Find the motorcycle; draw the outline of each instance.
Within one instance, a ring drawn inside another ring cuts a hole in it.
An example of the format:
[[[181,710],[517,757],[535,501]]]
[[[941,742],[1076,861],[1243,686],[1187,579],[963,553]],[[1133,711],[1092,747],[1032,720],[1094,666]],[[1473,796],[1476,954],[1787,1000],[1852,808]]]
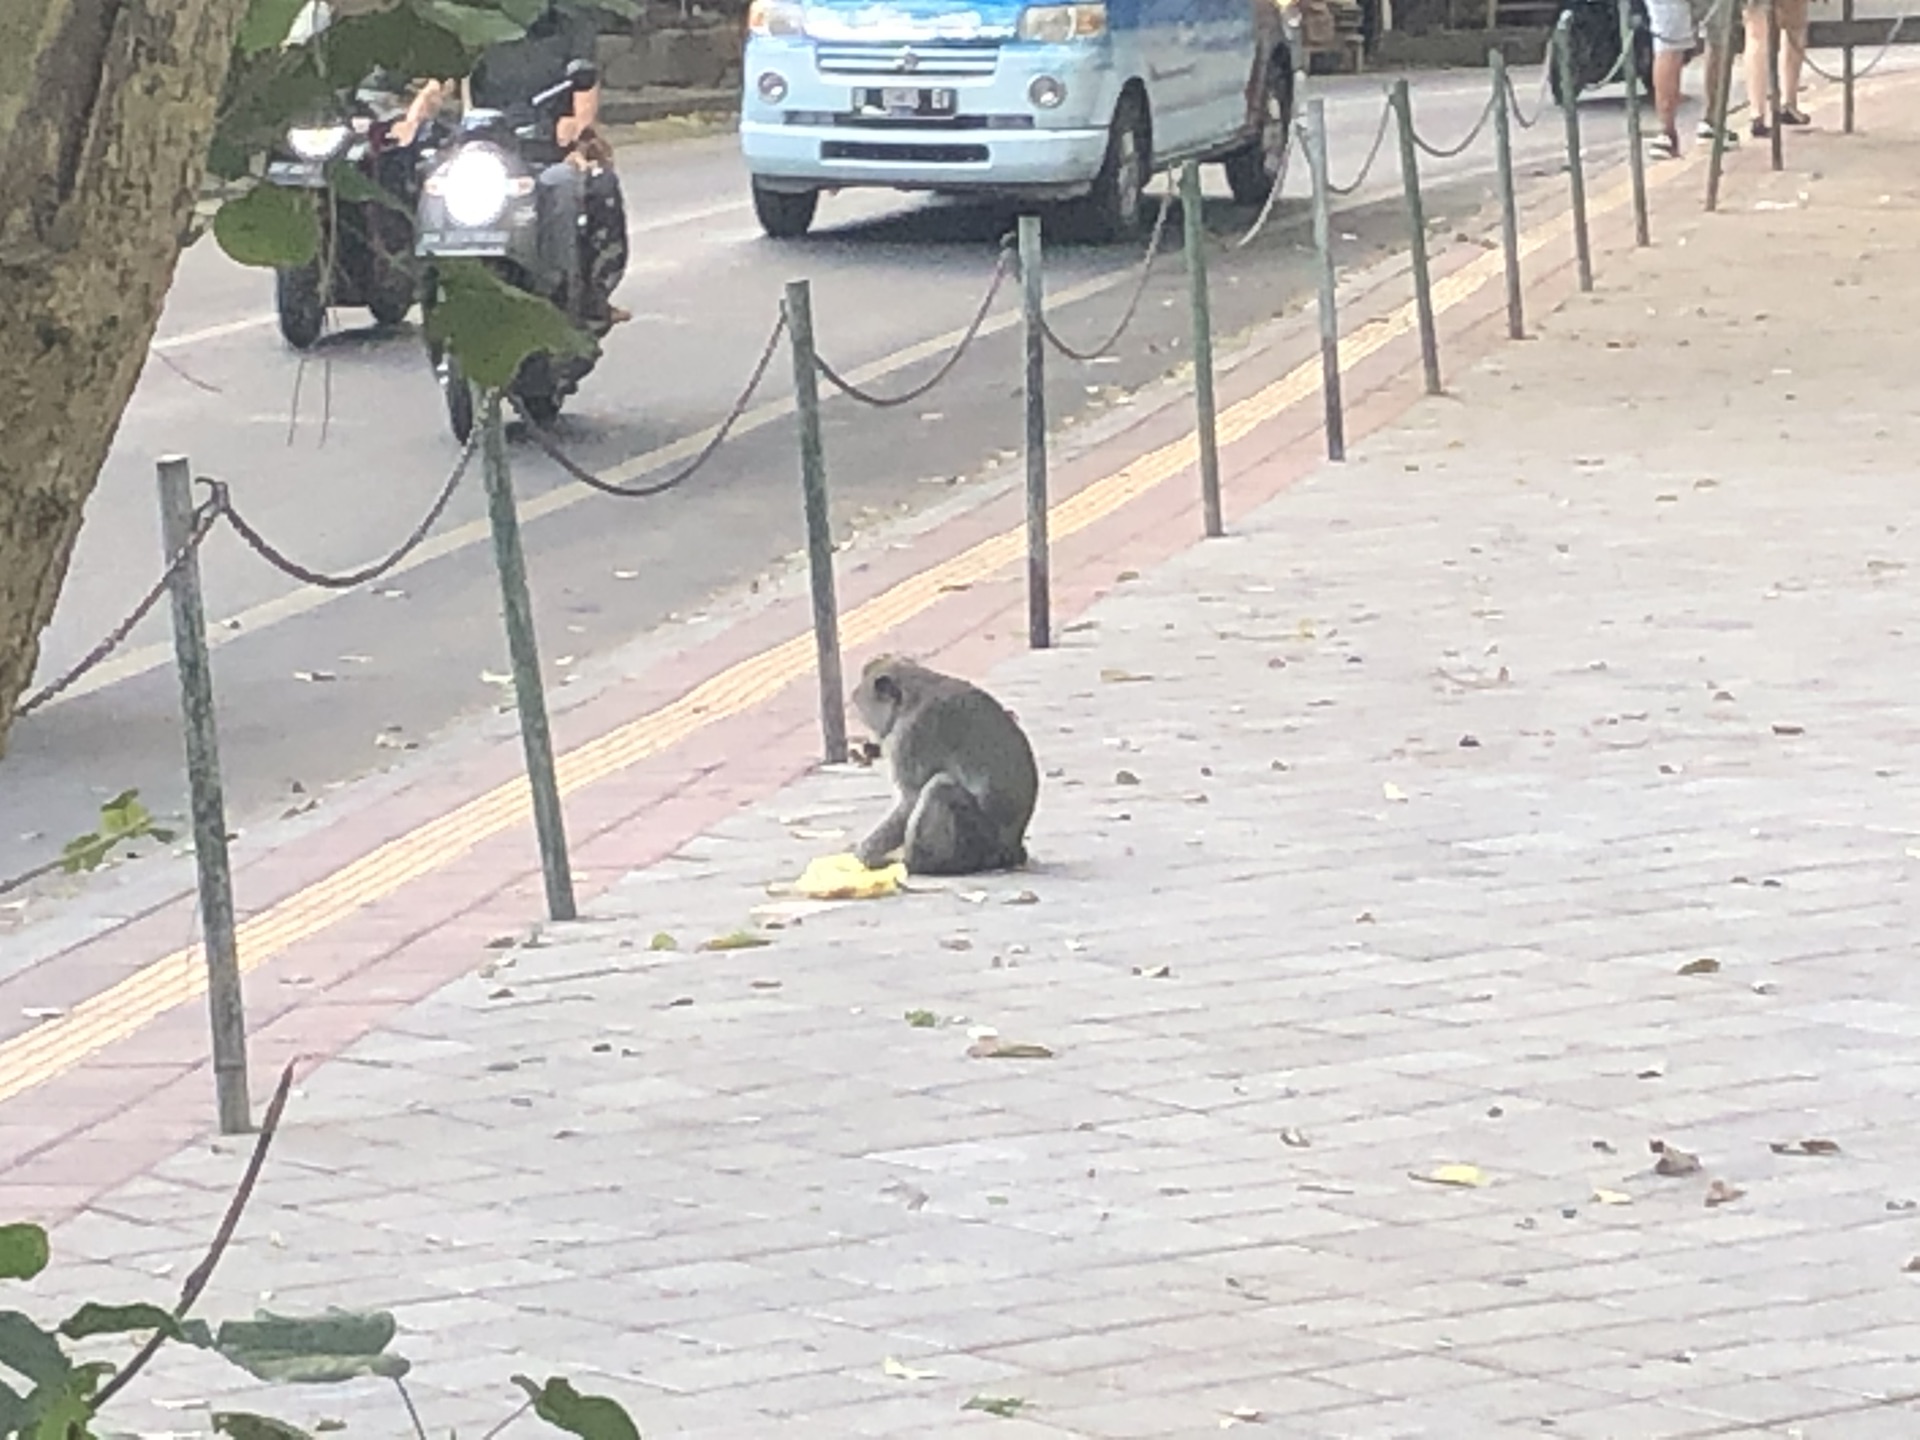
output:
[[[567,151],[556,139],[557,121],[573,112],[573,96],[598,84],[597,68],[587,60],[571,62],[564,80],[526,102],[531,119],[519,124],[499,109],[473,109],[462,116],[456,136],[427,163],[416,224],[416,254],[428,265],[422,293],[423,312],[430,317],[441,291],[434,261],[479,259],[509,286],[546,299],[594,342],[578,353],[529,355],[508,386],[507,394],[536,424],[549,424],[597,363],[608,322],[591,307],[585,253],[585,173],[565,160]],[[465,445],[474,424],[473,392],[454,355],[429,337],[428,352],[442,391],[453,436]]]
[[[276,269],[276,306],[281,334],[295,349],[306,350],[320,339],[330,306],[366,306],[380,325],[393,326],[404,320],[415,301],[417,286],[411,261],[413,213],[417,195],[417,151],[395,140],[392,128],[405,112],[393,95],[363,85],[335,111],[311,124],[291,127],[267,164],[265,183],[313,195],[320,235],[316,257],[301,267]],[[392,197],[392,203],[344,196],[333,179],[334,167],[343,164]]]
[[[1571,14],[1569,42],[1574,97],[1612,78],[1621,56],[1620,20],[1616,0],[1562,0],[1560,14]],[[1652,95],[1653,41],[1645,0],[1631,0],[1634,60],[1641,96]],[[1551,93],[1556,104],[1563,108],[1569,103],[1555,56],[1549,51]]]

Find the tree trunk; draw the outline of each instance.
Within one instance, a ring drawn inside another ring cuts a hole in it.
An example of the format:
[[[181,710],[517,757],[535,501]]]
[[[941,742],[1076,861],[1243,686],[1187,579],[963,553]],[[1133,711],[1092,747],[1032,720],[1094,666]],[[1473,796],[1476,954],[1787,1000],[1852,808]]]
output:
[[[33,677],[41,633],[53,613],[89,495],[142,369],[198,194],[225,73],[248,0],[0,0],[0,753],[16,703]]]

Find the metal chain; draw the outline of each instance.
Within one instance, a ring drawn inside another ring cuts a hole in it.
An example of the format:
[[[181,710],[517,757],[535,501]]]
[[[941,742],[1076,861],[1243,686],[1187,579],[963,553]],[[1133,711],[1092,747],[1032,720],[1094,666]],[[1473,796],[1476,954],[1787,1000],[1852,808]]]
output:
[[[1868,63],[1854,72],[1853,79],[1856,83],[1871,73],[1886,57],[1896,42],[1907,17],[1902,16],[1895,19],[1888,36],[1880,49]],[[1832,83],[1847,83],[1844,75],[1830,73],[1814,61],[1809,50],[1800,43],[1797,37],[1787,36],[1786,43],[1799,55],[1806,67],[1822,78]]]
[[[1066,358],[1083,363],[1091,362],[1110,353],[1131,326],[1143,299],[1159,253],[1168,218],[1173,206],[1173,179],[1169,171],[1167,194],[1162,198],[1134,292],[1118,325],[1100,345],[1086,350],[1078,350],[1061,340],[1042,313],[1040,320],[1041,333],[1044,340]]]
[[[571,478],[603,494],[618,498],[646,498],[670,491],[695,476],[718,451],[744,415],[765,377],[787,326],[783,307],[744,389],[729,412],[697,455],[682,469],[664,479],[637,486],[623,486],[608,482],[568,456],[555,440],[529,418],[517,397],[510,402],[527,423],[529,436],[542,451]]]
[[[1296,147],[1293,142],[1294,130],[1289,127],[1289,142],[1283,149],[1279,171],[1257,216],[1247,231],[1237,239],[1226,242],[1227,248],[1237,250],[1246,248],[1261,235],[1276,207],[1289,172],[1291,161]]]
[[[1356,192],[1365,182],[1382,149],[1392,115],[1391,105],[1384,102],[1375,135],[1367,155],[1354,180],[1347,185],[1336,185],[1329,180],[1327,188],[1331,195],[1348,196]]]
[[[157,581],[121,622],[110,630],[77,664],[18,704],[13,712],[16,718],[23,717],[48,704],[102,663],[118,648],[165,594],[174,578],[206,539],[224,509],[218,496],[195,508],[186,540],[171,557]]]
[[[1461,141],[1450,147],[1436,146],[1422,139],[1415,128],[1413,135],[1414,144],[1419,150],[1436,159],[1450,159],[1464,153],[1478,138],[1493,115],[1497,97],[1490,97],[1474,124]]]
[[[945,360],[933,374],[923,382],[898,395],[883,396],[864,390],[842,376],[823,358],[815,354],[817,372],[837,391],[855,401],[876,408],[892,408],[916,401],[931,391],[952,372],[977,338],[1009,273],[1013,253],[1010,236],[1003,244],[988,288],[969,325]]]
[[[202,482],[211,487],[214,499],[238,535],[258,556],[290,578],[328,590],[348,590],[387,575],[422,543],[448,506],[478,446],[481,431],[478,426],[471,432],[458,460],[429,509],[399,547],[378,562],[343,574],[331,574],[312,569],[291,559],[271,543],[234,508],[227,483],[202,477]]]
[[[1550,91],[1553,66],[1553,57],[1551,51],[1543,67],[1532,117],[1528,117],[1524,112],[1514,87],[1511,71],[1505,72],[1505,85],[1510,111],[1516,123],[1523,129],[1533,128],[1539,121],[1545,109]]]

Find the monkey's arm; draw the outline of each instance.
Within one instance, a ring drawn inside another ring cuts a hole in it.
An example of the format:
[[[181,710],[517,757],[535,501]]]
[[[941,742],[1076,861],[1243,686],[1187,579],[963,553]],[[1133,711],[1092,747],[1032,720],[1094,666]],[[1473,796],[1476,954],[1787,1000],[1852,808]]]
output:
[[[912,797],[902,795],[891,812],[857,848],[856,855],[868,869],[878,868],[886,863],[888,857],[904,845],[908,822],[912,812]]]

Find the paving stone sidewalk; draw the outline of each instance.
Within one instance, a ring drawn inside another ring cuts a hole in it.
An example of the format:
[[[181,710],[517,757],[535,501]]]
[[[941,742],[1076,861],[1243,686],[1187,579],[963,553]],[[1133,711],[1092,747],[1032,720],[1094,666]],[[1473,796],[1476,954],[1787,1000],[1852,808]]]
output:
[[[1606,268],[1599,287],[1221,540],[1121,586],[1049,654],[1025,655],[988,676],[1030,727],[1048,773],[1030,873],[806,912],[765,892],[879,813],[877,773],[821,773],[602,897],[587,920],[506,951],[306,1082],[205,1313],[392,1306],[431,1434],[477,1435],[513,1409],[512,1372],[561,1373],[624,1400],[649,1438],[1198,1437],[1229,1428],[1302,1440],[1525,1434],[1621,1440],[1730,1435],[1909,1440],[1920,1432],[1920,1035],[1920,781],[1913,456],[1920,451],[1918,123],[1870,104],[1862,137],[1795,136],[1787,175],[1740,156],[1719,218],[1670,202],[1654,250]],[[211,1234],[244,1147],[199,1145],[62,1228],[35,1305],[167,1295]],[[192,1354],[164,1358],[115,1414],[142,1434],[204,1432],[206,1404],[349,1421],[349,1434],[401,1435],[406,1420],[387,1386],[267,1392]],[[970,1058],[974,1026],[1052,1058]],[[1653,1140],[1700,1158],[1696,1174],[1655,1175]],[[771,944],[703,954],[699,942],[750,927]],[[1481,1187],[1423,1180],[1441,1165],[1477,1166]],[[1025,1402],[1009,1419],[962,1407],[980,1394]]]

